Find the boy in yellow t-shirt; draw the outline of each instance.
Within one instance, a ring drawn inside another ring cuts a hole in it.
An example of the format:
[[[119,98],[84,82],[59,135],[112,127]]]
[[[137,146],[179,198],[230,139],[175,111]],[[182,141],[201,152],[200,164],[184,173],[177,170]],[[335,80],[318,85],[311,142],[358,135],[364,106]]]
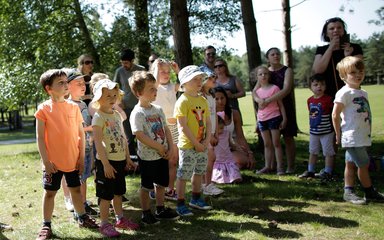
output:
[[[179,138],[178,144],[179,152],[179,166],[177,172],[177,213],[182,216],[191,216],[193,214],[185,204],[185,193],[186,181],[192,178],[192,198],[189,205],[194,208],[204,210],[210,210],[212,207],[207,204],[201,197],[201,189],[202,177],[205,173],[208,159],[207,152],[211,130],[210,114],[207,100],[203,97],[199,95],[202,87],[203,79],[207,75],[199,69],[199,67],[191,65],[184,68],[179,72],[180,85],[185,91],[176,102],[174,114],[178,122]]]

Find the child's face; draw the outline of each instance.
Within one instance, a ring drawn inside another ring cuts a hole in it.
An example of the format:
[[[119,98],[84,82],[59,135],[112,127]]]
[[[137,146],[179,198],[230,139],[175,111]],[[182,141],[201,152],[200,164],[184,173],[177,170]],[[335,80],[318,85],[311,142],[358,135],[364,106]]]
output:
[[[214,88],[216,84],[216,77],[214,76],[210,76],[212,77],[207,78],[206,82],[204,84],[204,88],[209,89]]]
[[[155,101],[156,100],[157,92],[156,84],[155,82],[147,81],[145,82],[145,86],[141,93],[140,93],[138,97],[140,101],[151,102]]]
[[[84,78],[81,78],[73,80],[68,84],[69,91],[71,96],[74,97],[80,97],[84,96],[86,88]]]
[[[217,109],[216,110],[222,111],[225,107],[227,99],[226,99],[225,95],[221,92],[217,92],[215,93],[216,107]]]
[[[346,84],[347,85],[352,88],[359,88],[361,84],[364,79],[365,75],[365,71],[364,70],[360,70],[354,67],[351,71],[347,73],[346,77],[344,80]]]
[[[162,64],[160,65],[159,66],[158,73],[158,77],[160,84],[168,84],[170,80],[170,66],[167,64]]]
[[[315,96],[319,97],[323,95],[326,88],[325,82],[323,81],[318,81],[314,80],[316,81],[311,82],[311,91],[313,92]]]
[[[269,70],[265,68],[260,68],[259,70],[258,68],[257,75],[257,80],[262,84],[268,84],[269,82]]]
[[[184,84],[184,88],[188,91],[196,93],[200,92],[202,87],[203,77],[200,75],[195,77],[190,81]]]
[[[102,95],[98,101],[100,105],[100,108],[108,109],[112,109],[113,105],[117,102],[119,91],[117,88],[111,89],[106,88],[102,88]]]
[[[69,94],[68,84],[67,81],[67,77],[63,75],[64,76],[61,76],[54,78],[51,86],[46,86],[46,89],[49,95],[53,95],[57,97],[63,97]]]

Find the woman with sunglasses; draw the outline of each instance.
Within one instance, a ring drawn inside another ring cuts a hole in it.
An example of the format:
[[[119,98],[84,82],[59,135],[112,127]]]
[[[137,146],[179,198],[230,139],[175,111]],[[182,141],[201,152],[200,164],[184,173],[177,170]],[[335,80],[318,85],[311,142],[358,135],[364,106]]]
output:
[[[313,70],[315,74],[325,74],[326,84],[327,88],[324,92],[334,98],[337,91],[343,86],[344,86],[344,82],[340,79],[339,74],[336,68],[337,63],[341,61],[344,57],[349,56],[363,57],[363,53],[362,49],[360,45],[354,43],[350,43],[349,39],[349,35],[346,30],[346,24],[341,18],[335,17],[327,20],[324,25],[322,30],[321,37],[322,41],[330,43],[327,45],[317,47],[316,51],[315,58],[313,65]]]
[[[232,108],[236,110],[241,114],[239,106],[238,98],[241,98],[245,96],[245,92],[243,87],[239,79],[235,76],[231,75],[228,68],[227,63],[224,59],[219,58],[215,60],[214,68],[217,78],[216,82],[216,86],[219,87],[219,86],[225,89],[228,97],[229,98],[229,102]]]
[[[79,72],[83,75],[85,75],[84,78],[86,85],[86,91],[84,97],[81,99],[88,105],[89,103],[92,99],[92,95],[90,90],[89,83],[93,74],[93,68],[94,64],[92,56],[88,54],[81,54],[83,55],[79,56],[77,60],[78,66],[77,68]]]

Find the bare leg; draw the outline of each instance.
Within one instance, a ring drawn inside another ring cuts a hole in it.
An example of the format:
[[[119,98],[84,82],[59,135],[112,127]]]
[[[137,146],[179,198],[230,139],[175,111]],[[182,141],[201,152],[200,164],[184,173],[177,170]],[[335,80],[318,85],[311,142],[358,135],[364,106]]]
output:
[[[344,174],[345,187],[354,187],[355,183],[355,177],[356,167],[354,163],[352,162],[346,161],[345,169]]]
[[[178,178],[176,182],[176,188],[178,199],[185,199],[185,193],[186,181],[182,179]]]
[[[155,193],[156,197],[156,206],[164,206],[164,200],[165,188],[161,186],[156,185],[155,189],[156,195]]]
[[[141,187],[140,194],[140,202],[142,210],[145,211],[150,209],[150,200],[149,198],[148,191],[142,188]]]
[[[200,193],[201,191],[202,175],[193,174],[192,179],[192,192],[196,193]]]
[[[283,158],[283,154],[282,147],[280,141],[280,131],[278,130],[271,130],[272,142],[277,164],[277,172],[280,173],[284,173]]]
[[[213,168],[214,163],[216,159],[215,152],[214,154],[214,149],[211,147],[209,147],[208,150],[208,158],[207,169],[205,175],[205,184],[208,185],[211,183]]]
[[[72,198],[72,203],[73,201],[74,208],[77,214],[81,215],[85,213],[84,205],[82,201],[82,198],[80,190],[80,186],[76,187],[69,187],[69,190],[71,194]]]
[[[368,171],[369,164],[367,164],[367,165],[363,167],[359,167],[357,170],[359,181],[360,179],[361,184],[364,188],[368,188],[372,186],[371,177],[370,179],[369,173],[369,169]]]
[[[264,170],[268,171],[272,169],[273,167],[273,150],[272,139],[271,134],[269,130],[265,130],[267,131],[262,131],[261,134],[263,139],[264,145],[264,149],[265,165]]]
[[[53,191],[45,190],[43,196],[42,204],[43,208],[43,216],[44,220],[49,221],[51,220],[53,212],[54,206],[54,201],[57,191]]]
[[[288,137],[284,137],[284,139],[286,147],[285,152],[286,152],[287,164],[287,171],[289,172],[293,172],[295,167],[295,163],[296,149],[295,141],[293,136],[286,136]]]
[[[169,180],[168,189],[174,189],[176,177],[177,165],[179,156],[178,155],[178,149],[176,144],[174,144],[174,148],[173,148],[175,151],[173,155],[173,158],[169,160]]]
[[[122,215],[123,214],[122,201],[122,195],[114,195],[114,197],[112,201],[113,201],[113,205],[114,211],[116,216]],[[147,195],[148,197],[148,194]]]
[[[101,199],[100,198],[100,203],[99,207],[100,211],[100,219],[102,223],[104,223],[108,222],[109,212],[109,208],[110,202],[109,200]]]

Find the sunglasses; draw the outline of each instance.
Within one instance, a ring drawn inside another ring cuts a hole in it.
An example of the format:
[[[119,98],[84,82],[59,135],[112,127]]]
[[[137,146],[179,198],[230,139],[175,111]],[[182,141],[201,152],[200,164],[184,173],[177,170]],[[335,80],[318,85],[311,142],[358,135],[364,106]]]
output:
[[[83,64],[87,65],[95,63],[91,60],[86,60],[88,61],[84,61]]]
[[[206,54],[208,56],[210,56],[214,57],[216,54],[215,52],[211,52]]]
[[[219,65],[215,65],[214,68],[216,69],[217,68],[224,67],[226,65],[222,64],[217,64]]]

